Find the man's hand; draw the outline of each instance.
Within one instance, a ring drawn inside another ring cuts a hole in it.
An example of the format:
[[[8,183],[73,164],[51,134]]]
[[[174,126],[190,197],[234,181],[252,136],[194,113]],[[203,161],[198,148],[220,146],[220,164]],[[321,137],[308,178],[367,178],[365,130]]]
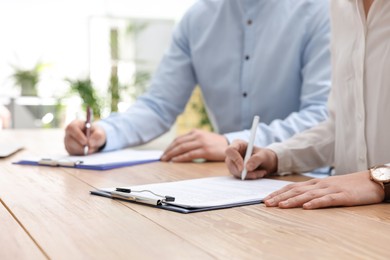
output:
[[[66,128],[65,133],[64,144],[65,142],[65,147],[69,154],[74,155],[84,155],[84,146],[88,144],[89,148],[89,154],[97,152],[106,142],[106,138],[105,131],[100,127],[96,125],[92,125],[89,140],[88,140],[84,133],[85,127],[85,121],[79,120],[73,120]]]
[[[255,147],[254,146],[251,158],[248,161],[246,166],[247,170],[247,174],[246,179],[256,179],[264,177],[265,175],[273,173],[277,171],[277,156],[272,150]],[[226,157],[225,162],[231,174],[238,178],[241,178],[241,174],[244,167],[244,158],[248,144],[248,143],[241,140],[237,140],[230,145],[226,151]]]
[[[211,161],[223,161],[225,158],[225,151],[228,146],[228,143],[225,137],[222,135],[201,130],[196,129],[184,135],[177,137],[169,146],[165,151],[161,159],[162,161],[185,162],[189,162],[195,159],[202,158]]]
[[[312,209],[337,206],[349,206],[380,203],[384,198],[384,190],[380,185],[370,180],[369,171],[363,171],[356,173],[319,179],[315,179],[304,182],[287,185],[287,186],[271,194],[264,199],[265,204],[268,206],[273,206],[281,208],[287,208],[302,207],[305,209]]]

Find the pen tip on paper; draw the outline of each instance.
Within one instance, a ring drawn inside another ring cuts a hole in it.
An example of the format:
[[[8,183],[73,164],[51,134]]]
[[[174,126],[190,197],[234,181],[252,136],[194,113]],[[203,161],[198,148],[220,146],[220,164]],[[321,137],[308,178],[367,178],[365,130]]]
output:
[[[244,168],[241,174],[241,180],[245,180],[247,173],[247,172],[246,168]]]

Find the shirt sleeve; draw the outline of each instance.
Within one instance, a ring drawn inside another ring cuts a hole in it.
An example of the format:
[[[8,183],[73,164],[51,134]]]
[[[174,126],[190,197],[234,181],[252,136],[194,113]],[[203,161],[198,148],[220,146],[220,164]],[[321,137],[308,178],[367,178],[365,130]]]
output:
[[[191,13],[187,13],[174,31],[172,42],[167,52],[164,56],[153,78],[148,92],[140,97],[125,113],[114,113],[105,119],[96,123],[106,131],[106,144],[102,151],[108,151],[141,144],[145,143],[159,136],[168,131],[173,124],[176,118],[184,109],[196,84],[196,79],[194,71],[187,37],[188,29],[188,17]]]
[[[301,75],[302,75],[301,100],[299,111],[294,112],[285,118],[274,120],[269,124],[260,123],[256,133],[255,145],[264,147],[272,143],[284,141],[292,136],[316,125],[326,119],[328,114],[326,105],[331,83],[330,49],[329,44],[330,33],[329,10],[326,6],[318,5],[317,9],[307,17],[308,30],[307,35],[307,41],[301,53],[302,60]],[[226,133],[225,137],[231,142],[236,139],[249,140],[250,130],[244,130],[238,132]]]
[[[334,95],[335,92],[333,88],[328,101],[329,118],[316,126],[303,132],[298,134],[291,138],[283,142],[270,144],[267,148],[272,150],[277,154],[278,160],[278,173],[293,172],[308,172],[320,167],[334,165],[335,137],[335,116]]]

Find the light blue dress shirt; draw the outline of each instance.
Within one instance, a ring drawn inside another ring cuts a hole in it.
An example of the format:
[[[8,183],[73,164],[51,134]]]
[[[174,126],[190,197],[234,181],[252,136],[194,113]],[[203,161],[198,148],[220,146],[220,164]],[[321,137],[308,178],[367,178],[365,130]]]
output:
[[[257,134],[255,144],[261,146],[287,139],[293,135],[317,124],[327,117],[326,103],[330,86],[329,13],[328,0],[199,0],[187,12],[175,30],[171,44],[153,78],[148,92],[140,97],[125,113],[115,113],[97,123],[106,130],[107,142],[103,150],[107,151],[145,143],[168,131],[175,121],[177,116],[182,113],[196,84],[201,88],[209,117],[216,132],[224,134],[231,143],[235,139],[249,140],[249,131],[254,115],[260,115],[261,121]]]

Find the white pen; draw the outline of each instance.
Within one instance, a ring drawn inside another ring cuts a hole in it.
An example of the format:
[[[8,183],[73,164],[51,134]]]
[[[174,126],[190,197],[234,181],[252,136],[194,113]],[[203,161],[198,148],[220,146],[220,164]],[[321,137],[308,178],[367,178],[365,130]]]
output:
[[[241,179],[243,180],[246,178],[247,172],[246,166],[247,162],[251,156],[255,139],[256,132],[260,119],[260,117],[258,116],[254,116],[254,117],[251,129],[250,137],[246,151],[246,153],[244,159],[244,168],[241,174]]]

